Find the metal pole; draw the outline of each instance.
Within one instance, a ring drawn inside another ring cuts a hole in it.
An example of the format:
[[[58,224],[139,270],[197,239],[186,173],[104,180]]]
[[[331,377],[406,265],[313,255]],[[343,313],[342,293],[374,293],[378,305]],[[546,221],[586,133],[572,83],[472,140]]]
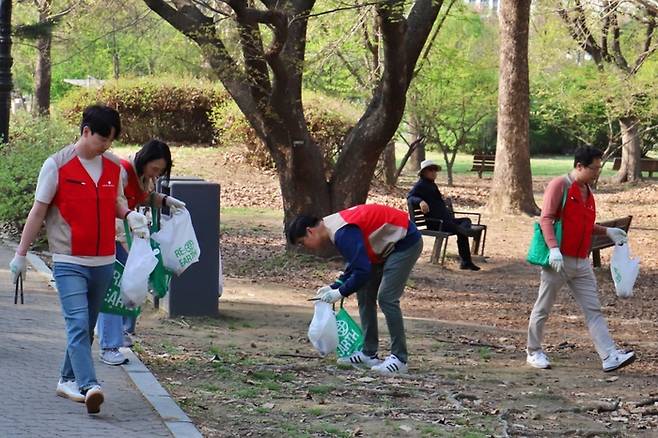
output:
[[[0,0],[0,142],[6,142],[9,138],[9,127],[12,81],[11,69],[13,62],[11,55],[11,22],[12,0]]]

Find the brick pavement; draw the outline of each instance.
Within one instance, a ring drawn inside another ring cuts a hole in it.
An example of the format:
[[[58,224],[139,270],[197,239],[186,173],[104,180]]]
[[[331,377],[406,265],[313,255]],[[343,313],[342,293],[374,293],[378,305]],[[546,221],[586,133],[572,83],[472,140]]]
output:
[[[152,437],[172,436],[160,417],[133,384],[122,367],[112,367],[99,362],[96,348],[94,354],[97,376],[103,387],[106,400],[99,415],[88,415],[83,404],[59,397],[55,393],[61,363],[66,343],[64,325],[57,294],[49,285],[47,277],[30,269],[24,284],[25,305],[13,305],[14,288],[11,283],[8,265],[14,251],[0,245],[0,438],[29,437]]]

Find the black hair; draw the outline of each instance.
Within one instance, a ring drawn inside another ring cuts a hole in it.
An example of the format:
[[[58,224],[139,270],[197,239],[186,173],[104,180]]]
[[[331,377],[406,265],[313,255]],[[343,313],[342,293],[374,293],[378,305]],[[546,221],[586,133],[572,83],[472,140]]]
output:
[[[115,130],[114,139],[119,138],[121,131],[121,126],[120,115],[115,109],[102,105],[93,105],[88,107],[83,111],[82,120],[80,126],[81,135],[85,125],[89,128],[92,134],[97,134],[107,138],[110,136],[112,128]]]
[[[288,224],[286,231],[286,235],[289,243],[295,245],[300,238],[306,236],[307,232],[307,228],[311,227],[315,227],[320,221],[320,219],[316,217],[307,215],[299,215]]]
[[[172,160],[170,150],[167,144],[159,140],[153,139],[142,146],[142,148],[135,154],[134,163],[137,174],[141,177],[144,172],[144,168],[148,162],[160,159],[165,159],[165,168],[162,175],[166,180],[169,180],[172,166]]]
[[[600,149],[590,146],[579,146],[576,150],[574,154],[574,169],[578,163],[586,167],[592,164],[595,159],[602,159],[603,153]]]

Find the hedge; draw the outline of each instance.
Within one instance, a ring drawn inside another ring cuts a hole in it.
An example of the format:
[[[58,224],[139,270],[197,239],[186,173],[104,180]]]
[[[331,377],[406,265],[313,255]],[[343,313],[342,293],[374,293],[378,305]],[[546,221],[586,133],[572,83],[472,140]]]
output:
[[[144,143],[154,137],[167,142],[184,143],[210,143],[214,137],[209,115],[213,107],[221,104],[229,97],[221,85],[195,80],[186,81],[147,77],[139,79],[112,81],[97,89],[76,89],[69,93],[58,103],[57,108],[68,121],[77,124],[84,108],[92,104],[101,103],[117,109],[121,113],[123,133],[120,140],[125,143]]]

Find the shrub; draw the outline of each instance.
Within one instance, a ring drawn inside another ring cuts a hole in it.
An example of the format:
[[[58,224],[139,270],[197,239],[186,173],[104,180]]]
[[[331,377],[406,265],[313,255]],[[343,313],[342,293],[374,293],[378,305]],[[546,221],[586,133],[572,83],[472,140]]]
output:
[[[345,102],[314,93],[308,92],[304,94],[305,112],[307,125],[313,140],[321,149],[325,158],[325,169],[331,169],[340,151],[345,137],[358,118],[357,110]],[[274,168],[274,163],[264,144],[257,136],[233,100],[228,99],[212,109],[210,116],[215,135],[215,142],[219,144],[241,144],[245,146],[245,157],[250,164],[263,168]]]
[[[23,112],[19,112],[12,119],[10,130],[10,143],[0,144],[0,204],[0,222],[7,223],[14,227],[21,229],[33,203],[37,179],[42,164],[48,156],[75,140],[78,129],[66,124],[63,120],[55,118],[39,118]]]
[[[199,81],[193,82],[150,77],[139,79],[112,81],[97,89],[76,89],[69,93],[59,102],[57,107],[66,119],[76,123],[85,107],[92,104],[101,103],[117,109],[121,113],[122,123],[122,141],[128,143],[144,143],[150,139],[156,137],[168,142],[187,143],[208,143],[212,141],[213,134],[209,116],[211,109],[226,100],[228,95],[220,85]]]

